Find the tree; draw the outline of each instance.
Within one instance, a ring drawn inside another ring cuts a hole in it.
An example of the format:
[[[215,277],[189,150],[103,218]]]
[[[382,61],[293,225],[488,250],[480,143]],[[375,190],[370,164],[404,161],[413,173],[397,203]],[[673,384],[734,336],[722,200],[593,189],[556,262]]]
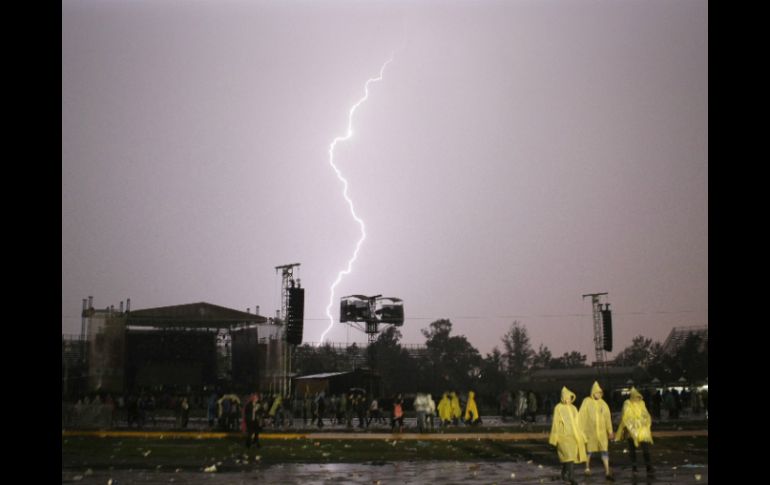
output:
[[[383,390],[386,396],[401,392],[414,392],[419,390],[415,379],[405,379],[404,376],[417,376],[417,365],[407,351],[400,346],[401,333],[397,327],[391,326],[380,333],[376,341],[367,347],[367,357],[370,367],[381,375]]]
[[[452,325],[451,321],[447,319],[440,319],[431,323],[427,329],[422,329],[421,332],[426,339],[426,345],[430,349],[438,351],[444,347],[449,338],[450,332],[451,334]]]
[[[620,352],[615,359],[615,364],[622,366],[638,366],[645,367],[652,361],[653,355],[653,343],[652,339],[646,338],[640,335],[633,339],[631,344]]]
[[[314,347],[308,344],[298,346],[292,356],[292,368],[300,375],[311,373],[337,372],[347,370],[344,366],[345,359],[340,356],[331,345],[328,341],[327,343],[319,347]]]
[[[400,354],[401,349],[400,342],[402,335],[396,326],[389,326],[386,330],[382,331],[378,336],[375,342],[369,345],[367,349],[367,358],[369,367],[379,372],[381,372],[385,366],[383,365],[388,363]]]
[[[617,365],[624,366],[639,366],[646,370],[648,374],[659,379],[664,382],[672,379],[672,364],[670,356],[664,354],[662,345],[658,342],[654,342],[650,339],[639,335],[632,340],[632,344],[627,347],[616,356],[615,361]]]
[[[426,359],[422,366],[431,377],[431,393],[438,394],[447,390],[464,390],[472,388],[476,383],[482,360],[480,353],[467,340],[465,336],[451,336],[452,322],[446,319],[441,319],[431,323],[428,329],[422,329],[422,333],[426,338],[426,346],[427,350]]]
[[[496,346],[491,353],[488,353],[481,363],[481,369],[477,391],[477,404],[483,403],[493,408],[497,408],[498,397],[506,386],[506,376],[504,368],[504,361],[501,352]]]
[[[346,347],[345,353],[347,360],[347,364],[348,368],[353,369],[360,367],[364,363],[361,358],[363,349],[361,349],[354,343]]]
[[[531,370],[542,369],[546,369],[550,368],[551,361],[553,360],[552,354],[548,347],[540,344],[538,351],[534,356],[532,361]]]
[[[708,346],[706,341],[700,335],[693,333],[688,334],[683,343],[676,348],[672,354],[663,356],[663,364],[664,372],[662,378],[665,381],[674,381],[683,377],[690,383],[702,380],[708,376]]]
[[[506,370],[509,378],[514,382],[518,381],[530,368],[535,354],[531,347],[526,327],[522,325],[518,321],[514,321],[511,326],[510,330],[501,339],[504,345],[505,351],[503,355],[506,366]]]
[[[567,353],[566,351],[560,358],[552,359],[550,363],[550,368],[555,369],[566,369],[587,367],[586,363],[587,357],[586,355],[576,351],[574,351]]]

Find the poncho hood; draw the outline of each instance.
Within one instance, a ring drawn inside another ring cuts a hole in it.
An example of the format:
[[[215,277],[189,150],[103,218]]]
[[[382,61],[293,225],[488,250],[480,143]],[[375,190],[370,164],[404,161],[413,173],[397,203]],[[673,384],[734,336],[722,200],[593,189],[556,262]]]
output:
[[[565,386],[564,386],[561,391],[561,403],[566,404],[570,404],[574,402],[576,398],[576,395]]]
[[[602,395],[603,395],[603,391],[598,382],[596,381],[595,381],[592,386],[591,391],[591,396],[595,399],[601,399]],[[598,396],[597,398],[597,394],[601,394]]]

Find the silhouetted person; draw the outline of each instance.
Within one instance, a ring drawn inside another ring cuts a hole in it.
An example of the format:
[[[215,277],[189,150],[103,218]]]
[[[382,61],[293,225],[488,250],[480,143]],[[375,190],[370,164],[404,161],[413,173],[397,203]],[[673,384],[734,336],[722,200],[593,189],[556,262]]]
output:
[[[403,402],[402,395],[399,393],[393,402],[393,415],[391,423],[391,427],[394,432],[397,423],[399,432],[399,433],[403,431],[403,421],[404,417],[403,406]]]
[[[245,446],[248,450],[253,442],[257,448],[260,448],[259,438],[259,434],[261,430],[261,414],[262,412],[260,402],[257,394],[253,392],[244,408],[243,412],[244,426],[246,435]]]
[[[186,429],[189,419],[189,407],[190,407],[188,402],[187,397],[184,397],[180,404],[180,416],[181,428]]]

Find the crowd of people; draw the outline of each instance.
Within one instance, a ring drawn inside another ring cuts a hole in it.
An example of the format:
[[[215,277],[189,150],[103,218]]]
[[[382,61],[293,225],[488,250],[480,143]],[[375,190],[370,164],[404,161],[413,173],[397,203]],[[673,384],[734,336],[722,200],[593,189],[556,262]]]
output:
[[[479,408],[483,405],[485,415],[496,414],[488,400],[477,405],[476,394],[448,391],[440,396],[423,393],[385,397],[373,397],[360,388],[353,388],[348,392],[329,395],[325,393],[306,393],[295,397],[264,393],[262,398],[269,406],[270,425],[276,423],[278,427],[299,426],[299,419],[304,426],[322,427],[326,424],[351,427],[367,428],[372,424],[393,427],[394,421],[402,426],[404,415],[416,416],[419,431],[465,422],[477,424],[481,421]],[[160,418],[166,426],[170,418],[176,428],[186,428],[192,415],[198,420],[204,415],[209,427],[225,430],[237,430],[246,396],[231,392],[211,391],[198,392],[180,391],[155,391],[146,389],[135,393],[116,395],[96,391],[70,402],[63,402],[63,419],[65,423],[77,422],[78,418],[99,417],[100,423],[110,427],[124,424],[129,427],[157,426]],[[503,422],[514,422],[524,426],[536,422],[549,422],[554,407],[560,400],[560,395],[551,393],[539,393],[526,389],[501,392],[497,398],[497,414]],[[708,389],[693,390],[659,389],[644,388],[640,391],[653,419],[679,419],[683,416],[708,416]],[[620,410],[624,398],[618,390],[605,397],[611,409]],[[394,416],[394,402],[401,400],[398,416]]]
[[[610,408],[604,397],[604,393],[598,382],[594,382],[589,396],[583,399],[579,409],[575,406],[576,394],[563,386],[559,401],[552,409],[549,443],[555,447],[562,466],[561,477],[572,485],[578,484],[574,477],[574,464],[585,464],[584,474],[591,475],[590,463],[592,455],[599,454],[603,467],[606,480],[613,481],[614,477],[609,462],[609,442],[627,442],[633,472],[637,471],[636,450],[641,448],[648,476],[653,474],[649,446],[653,443],[651,430],[652,416],[648,411],[642,394],[632,387],[622,406],[619,422],[615,433]],[[383,405],[389,412],[391,432],[403,432],[406,401],[400,393],[388,400],[366,397],[364,393],[352,391],[327,398],[324,392],[304,396],[301,400],[286,400],[295,404],[285,409],[281,396],[262,397],[257,393],[251,394],[244,410],[241,429],[246,432],[245,446],[259,445],[259,433],[266,427],[281,427],[285,425],[284,414],[287,410],[290,416],[297,410],[306,426],[309,419],[311,426],[323,427],[325,419],[331,424],[342,424],[351,429],[357,417],[359,428],[368,428],[372,421],[387,424],[382,412]],[[446,391],[437,404],[429,393],[417,393],[412,402],[418,432],[426,432],[461,424],[476,425],[481,423],[474,391],[469,391],[463,404],[455,391]],[[517,414],[522,418],[533,414],[528,393],[522,393],[526,398],[527,407],[522,406]]]
[[[473,426],[482,423],[474,390],[462,394],[446,390],[436,404],[431,393],[419,393],[406,397],[400,394],[384,398],[373,397],[360,388],[354,388],[346,392],[328,396],[325,392],[307,393],[300,397],[253,393],[243,397],[235,393],[211,391],[208,396],[182,393],[164,393],[159,397],[147,391],[115,398],[109,393],[91,393],[63,410],[63,422],[77,422],[76,418],[93,414],[110,427],[117,425],[117,413],[122,412],[127,426],[140,428],[150,424],[156,425],[158,408],[173,411],[174,426],[183,429],[188,426],[191,409],[205,410],[208,428],[232,432],[240,431],[246,434],[245,447],[260,446],[259,433],[266,428],[281,429],[298,425],[322,428],[327,425],[367,429],[373,424],[394,432],[403,432],[406,412],[413,412],[418,433],[441,431],[461,424]],[[589,394],[577,409],[575,393],[563,386],[558,401],[548,394],[540,395],[530,390],[506,391],[500,394],[498,410],[503,421],[510,418],[526,423],[536,422],[539,410],[551,424],[549,443],[555,447],[562,466],[562,479],[575,485],[574,464],[584,464],[584,474],[591,475],[590,461],[593,455],[600,455],[606,480],[614,480],[609,461],[609,442],[626,442],[633,472],[637,471],[636,450],[640,448],[648,475],[654,474],[650,453],[652,419],[661,419],[661,410],[666,409],[668,419],[679,419],[683,408],[694,414],[704,413],[708,417],[708,389],[679,392],[675,389],[656,390],[631,388],[626,396],[614,392],[608,403],[598,382],[594,382]],[[611,408],[620,409],[617,427],[613,427]]]
[[[280,396],[261,397],[257,392],[250,396],[243,415],[242,428],[246,433],[246,447],[259,443],[259,432],[266,427],[291,426],[293,416],[302,416],[303,423],[322,428],[325,421],[332,425],[343,425],[353,429],[355,418],[359,428],[368,428],[372,422],[387,425],[386,414],[388,414],[391,432],[403,432],[405,409],[408,403],[414,412],[417,431],[422,433],[464,424],[477,426],[481,421],[473,390],[461,397],[454,391],[444,392],[437,405],[430,393],[417,393],[410,404],[401,393],[387,400],[368,397],[362,392],[352,391],[327,397],[324,392],[306,395],[301,399],[286,399],[287,407]],[[606,480],[615,481],[609,462],[609,442],[626,442],[633,473],[637,472],[637,449],[641,448],[647,475],[654,475],[649,447],[653,442],[651,429],[653,416],[648,410],[642,393],[632,387],[622,403],[617,429],[613,425],[613,418],[610,406],[604,399],[604,393],[598,382],[594,382],[589,395],[584,398],[578,409],[575,405],[576,394],[563,386],[559,400],[548,415],[552,425],[548,442],[555,447],[562,466],[561,478],[572,485],[577,483],[574,476],[574,464],[584,464],[585,475],[592,474],[590,464],[592,456],[599,454]],[[534,421],[538,408],[537,394],[520,390],[514,413],[519,419]],[[673,402],[675,390],[659,393],[662,402],[670,395]],[[510,394],[504,393],[500,403],[509,403]],[[649,401],[655,403],[655,393],[650,393]],[[678,415],[669,410],[672,419],[677,419]],[[542,405],[548,410],[549,404],[546,400]]]

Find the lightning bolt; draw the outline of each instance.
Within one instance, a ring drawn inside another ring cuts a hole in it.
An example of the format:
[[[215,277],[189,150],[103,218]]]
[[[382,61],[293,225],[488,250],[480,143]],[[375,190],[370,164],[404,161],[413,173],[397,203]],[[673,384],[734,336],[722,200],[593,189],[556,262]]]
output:
[[[352,265],[356,260],[362,244],[366,238],[366,233],[364,221],[356,214],[353,202],[348,195],[348,182],[334,162],[334,151],[338,143],[349,140],[353,134],[352,124],[354,115],[357,108],[367,100],[369,96],[369,84],[382,80],[384,71],[388,64],[393,61],[393,53],[391,56],[382,66],[377,77],[368,79],[364,86],[364,96],[355,103],[349,110],[347,130],[345,135],[336,137],[329,146],[329,163],[343,185],[343,196],[349,207],[352,217],[359,225],[361,232],[361,236],[357,242],[353,255],[347,264],[347,268],[339,272],[336,279],[330,288],[330,297],[328,306],[326,308],[326,314],[329,319],[330,323],[328,327],[321,336],[318,346],[322,344],[326,335],[333,327],[334,321],[331,311],[334,301],[334,294],[336,286],[341,282],[343,276],[348,275],[352,270]]]

